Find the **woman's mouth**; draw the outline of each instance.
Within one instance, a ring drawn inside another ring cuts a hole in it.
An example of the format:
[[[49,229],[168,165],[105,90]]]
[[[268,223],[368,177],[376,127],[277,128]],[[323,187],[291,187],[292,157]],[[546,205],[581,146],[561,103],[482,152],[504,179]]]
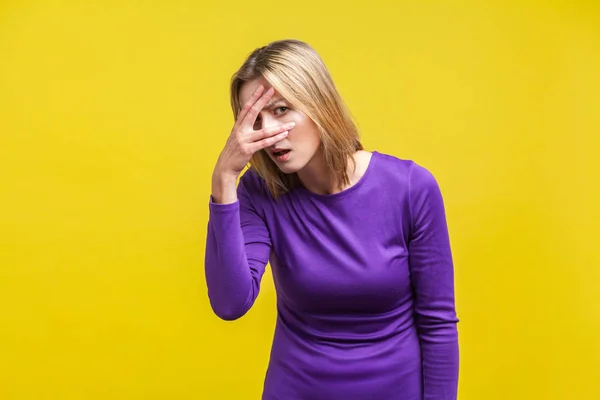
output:
[[[283,162],[288,161],[291,150],[284,149],[286,150],[282,150],[273,152],[273,156],[274,156],[276,161],[279,162]]]

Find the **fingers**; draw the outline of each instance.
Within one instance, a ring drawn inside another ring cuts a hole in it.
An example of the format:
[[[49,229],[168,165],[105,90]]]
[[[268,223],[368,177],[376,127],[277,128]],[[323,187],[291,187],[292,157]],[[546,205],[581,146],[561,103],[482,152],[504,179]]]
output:
[[[274,136],[267,137],[267,138],[254,142],[249,145],[249,148],[252,153],[255,153],[260,150],[267,148],[284,139],[288,135],[289,131],[285,131],[280,133]]]
[[[271,137],[284,131],[292,129],[295,125],[295,122],[289,122],[284,124],[274,126],[266,127],[260,130],[250,132],[247,137],[248,142],[255,142],[265,138]]]
[[[246,116],[246,115],[252,106],[260,97],[263,93],[264,87],[263,85],[259,85],[255,90],[251,96],[246,102],[243,107],[240,111],[238,118],[236,122],[236,125],[240,125]]]
[[[249,101],[244,107],[245,109],[248,105],[249,108],[246,113],[242,120],[241,125],[243,127],[247,127],[252,128],[257,117],[260,112],[264,107],[269,100],[274,94],[274,88],[271,87],[254,102],[249,105],[251,98]]]

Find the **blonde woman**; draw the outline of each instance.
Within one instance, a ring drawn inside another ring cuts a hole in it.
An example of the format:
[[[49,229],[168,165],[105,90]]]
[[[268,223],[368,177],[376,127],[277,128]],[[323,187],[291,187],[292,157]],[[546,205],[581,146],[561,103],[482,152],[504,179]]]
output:
[[[205,264],[208,293],[212,309],[223,320],[234,320],[244,315],[255,302],[266,265],[270,262],[277,294],[277,320],[263,392],[264,400],[395,400],[456,400],[459,358],[454,291],[453,265],[443,201],[437,182],[429,171],[412,161],[375,151],[363,150],[356,127],[321,58],[310,45],[298,40],[279,40],[253,51],[231,80],[231,102],[235,124],[213,171]],[[250,168],[236,181],[249,162]]]

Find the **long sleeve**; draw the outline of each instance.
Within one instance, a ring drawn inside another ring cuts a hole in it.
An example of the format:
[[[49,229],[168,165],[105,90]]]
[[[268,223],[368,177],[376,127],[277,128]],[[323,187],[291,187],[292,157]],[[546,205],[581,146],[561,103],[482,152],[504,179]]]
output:
[[[409,199],[412,223],[409,245],[409,261],[411,273],[411,281],[415,297],[415,318],[422,347],[424,400],[456,400],[457,394],[459,363],[459,352],[457,326],[458,321],[455,308],[454,279],[453,264],[443,198],[437,182],[430,172],[417,164],[413,163],[409,175]]]
[[[234,320],[243,316],[252,306],[259,293],[260,284],[270,254],[271,242],[268,230],[262,218],[250,199],[246,187],[246,183],[249,177],[244,174],[237,188],[238,199],[235,203],[227,204],[214,203],[211,195],[209,203],[209,217],[205,257],[205,273],[210,303],[212,308],[216,315],[225,320]]]

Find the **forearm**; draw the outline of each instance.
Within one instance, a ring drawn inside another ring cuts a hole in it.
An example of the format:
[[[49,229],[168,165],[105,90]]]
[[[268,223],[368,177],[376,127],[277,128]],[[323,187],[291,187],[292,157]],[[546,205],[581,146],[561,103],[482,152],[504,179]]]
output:
[[[457,330],[455,322],[449,321],[426,329],[420,330],[420,337],[422,353],[423,373],[424,400],[456,400],[457,396],[457,392],[459,371],[459,350]]]
[[[243,236],[240,224],[238,203],[224,204],[211,203],[211,214],[208,226],[205,259],[205,273],[210,303],[216,315],[225,320],[231,320],[239,318],[248,311],[254,298],[252,288],[252,278],[245,253]]]

